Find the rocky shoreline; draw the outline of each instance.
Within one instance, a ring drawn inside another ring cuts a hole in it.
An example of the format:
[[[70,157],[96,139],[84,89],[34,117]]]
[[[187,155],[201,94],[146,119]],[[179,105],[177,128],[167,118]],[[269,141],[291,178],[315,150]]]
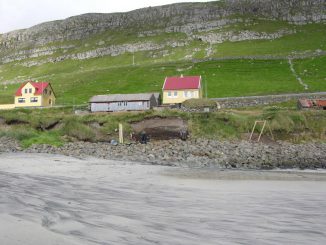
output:
[[[63,146],[57,147],[46,145],[34,145],[27,149],[22,149],[17,141],[7,138],[0,138],[0,152],[15,152],[38,153],[57,154],[82,158],[91,156],[96,158],[131,161],[161,165],[192,167],[196,168],[211,167],[233,169],[273,169],[278,168],[285,169],[289,168],[310,169],[322,168],[326,170],[326,143],[318,143],[292,144],[284,142],[279,142],[271,144],[255,143],[251,143],[246,141],[234,142],[227,141],[223,142],[208,140],[192,140],[185,142],[178,140],[160,141],[152,142],[146,145],[138,144],[122,145],[114,146],[108,143],[97,143],[81,142],[67,143]]]

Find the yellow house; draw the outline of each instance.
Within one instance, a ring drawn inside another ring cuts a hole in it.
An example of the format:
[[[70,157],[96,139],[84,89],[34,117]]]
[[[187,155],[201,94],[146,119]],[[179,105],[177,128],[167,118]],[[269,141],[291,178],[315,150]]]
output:
[[[167,77],[165,80],[163,88],[163,104],[175,104],[182,103],[187,100],[190,99],[197,99],[202,98],[202,93],[201,76],[185,76],[181,75],[180,77]]]
[[[52,87],[50,83],[46,82],[34,82],[30,81],[21,85],[19,89],[17,91],[15,95],[15,106],[16,108],[23,107],[46,107],[53,106],[55,103],[56,98]]]

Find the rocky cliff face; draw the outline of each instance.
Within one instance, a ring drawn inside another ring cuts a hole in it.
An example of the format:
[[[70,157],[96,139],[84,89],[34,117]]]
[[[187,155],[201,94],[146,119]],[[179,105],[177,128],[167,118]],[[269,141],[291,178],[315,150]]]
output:
[[[283,20],[296,23],[321,22],[326,21],[326,5],[324,0],[223,0],[214,2],[202,3],[186,3],[147,8],[125,13],[103,14],[87,14],[53,22],[44,23],[25,30],[14,31],[6,34],[0,35],[0,53],[1,63],[7,63],[13,61],[53,54],[55,48],[65,51],[73,47],[60,47],[45,49],[39,47],[55,42],[60,42],[72,40],[80,40],[105,31],[112,30],[122,30],[131,29],[136,31],[141,35],[146,35],[157,32],[182,32],[193,38],[199,37],[190,35],[194,32],[210,30],[233,22],[243,21],[236,16],[251,16]],[[238,40],[230,33],[220,35],[214,35],[207,37],[202,37],[202,40],[212,43],[217,43],[224,40]],[[114,51],[112,47],[97,49],[96,52],[105,55],[115,53],[123,53],[123,50]],[[94,57],[94,54],[77,54],[71,56],[73,57]],[[248,33],[243,34],[239,34],[241,40],[249,40]],[[132,50],[137,51],[137,47],[126,47],[125,52]],[[264,39],[255,33],[254,33],[254,39]],[[152,47],[141,47],[141,50],[150,50]],[[275,33],[274,35],[279,36],[283,34]],[[20,48],[24,50],[17,53]],[[151,45],[156,49],[157,45]]]

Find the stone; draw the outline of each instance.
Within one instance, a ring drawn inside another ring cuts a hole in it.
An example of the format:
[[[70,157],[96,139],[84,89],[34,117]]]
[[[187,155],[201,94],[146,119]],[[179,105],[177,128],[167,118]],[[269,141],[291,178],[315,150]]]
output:
[[[140,144],[123,145],[113,146],[108,143],[97,143],[81,142],[67,143],[61,147],[57,147],[46,145],[34,145],[27,149],[23,150],[17,141],[7,137],[2,137],[0,140],[0,152],[21,152],[59,154],[80,157],[86,157],[90,156],[100,158],[116,160],[137,161],[135,162],[158,164],[170,166],[195,167],[233,168],[252,169],[269,169],[280,168],[284,169],[289,168],[314,169],[319,168],[326,168],[326,143],[314,143],[300,144],[296,145],[284,142],[280,142],[276,145],[256,144],[251,144],[245,141],[236,142],[205,140],[199,140],[183,142],[179,140],[158,141],[152,142],[145,146]],[[218,147],[219,150],[214,154],[210,153],[212,147]],[[155,150],[159,147],[159,151]]]
[[[242,23],[254,23],[252,19],[234,18],[234,16],[257,16],[271,20],[282,20],[297,24],[316,23],[325,23],[325,5],[323,0],[249,0],[245,1],[239,0],[226,0],[221,4],[215,2],[199,3],[184,3],[146,8],[125,13],[103,14],[92,13],[73,17],[62,20],[43,23],[27,29],[14,31],[0,35],[0,63],[7,63],[20,60],[24,66],[30,67],[52,62],[60,62],[67,59],[86,59],[110,55],[115,56],[128,52],[147,51],[154,51],[163,52],[152,56],[164,56],[170,48],[186,46],[194,40],[198,40],[209,43],[218,43],[229,40],[234,42],[245,40],[268,39],[272,40],[295,32],[286,29],[271,33],[247,31],[235,32],[219,32],[222,28],[231,24]],[[57,43],[86,39],[98,34],[109,31],[127,31],[143,29],[134,33],[140,37],[148,37],[168,33],[179,32],[184,33],[188,36],[182,41],[173,40],[163,44],[143,43],[122,43],[118,45],[109,45],[112,38],[108,37],[106,41],[100,40],[96,43],[95,47],[87,43],[82,46],[88,50],[84,52],[77,52],[78,48],[73,45],[61,45]],[[212,55],[212,48],[206,50],[208,56]],[[57,52],[64,55],[55,56]],[[29,60],[41,57],[44,59]],[[165,48],[165,52],[157,51]],[[316,50],[319,55],[322,50]],[[198,33],[209,33],[207,34],[196,34]]]

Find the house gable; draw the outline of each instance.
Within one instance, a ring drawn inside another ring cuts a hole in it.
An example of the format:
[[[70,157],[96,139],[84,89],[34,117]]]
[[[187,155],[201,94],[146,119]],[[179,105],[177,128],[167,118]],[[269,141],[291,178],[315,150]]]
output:
[[[55,103],[56,98],[52,87],[50,83],[46,82],[36,82],[28,81],[20,86],[18,90],[16,91],[15,96],[15,107],[45,107],[54,105]]]
[[[52,92],[53,92],[53,90],[51,84],[47,82],[34,82],[28,81],[20,86],[18,90],[16,91],[15,96],[23,96],[23,94],[30,94],[32,93],[34,96],[41,95],[45,92],[44,91],[50,87]],[[33,90],[31,93],[30,91],[29,89],[33,89]],[[27,89],[28,89],[28,91],[24,91]]]

